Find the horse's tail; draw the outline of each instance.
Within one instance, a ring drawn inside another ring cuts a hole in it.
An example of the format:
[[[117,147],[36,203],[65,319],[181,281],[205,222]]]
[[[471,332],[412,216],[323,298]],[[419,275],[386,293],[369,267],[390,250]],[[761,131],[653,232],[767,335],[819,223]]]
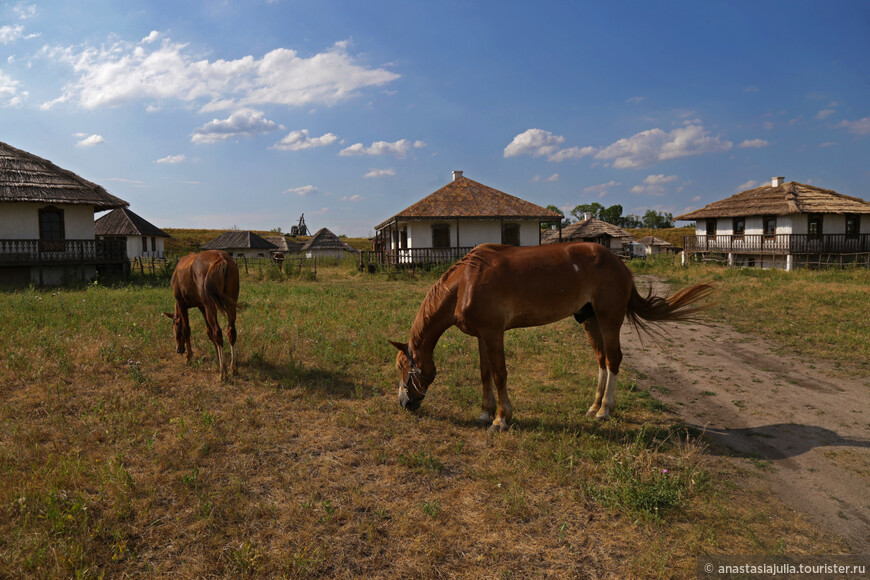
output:
[[[652,287],[646,297],[641,296],[633,284],[626,314],[628,320],[637,331],[642,330],[649,335],[654,337],[647,323],[656,323],[668,321],[690,321],[697,320],[697,313],[714,305],[709,303],[700,305],[694,305],[709,296],[714,289],[710,284],[699,283],[680,290],[674,294],[665,298],[652,295]]]
[[[227,314],[229,309],[235,309],[237,300],[225,292],[226,284],[230,268],[230,263],[221,255],[217,260],[210,265],[205,276],[201,281],[199,291],[201,299],[207,308],[210,306]]]

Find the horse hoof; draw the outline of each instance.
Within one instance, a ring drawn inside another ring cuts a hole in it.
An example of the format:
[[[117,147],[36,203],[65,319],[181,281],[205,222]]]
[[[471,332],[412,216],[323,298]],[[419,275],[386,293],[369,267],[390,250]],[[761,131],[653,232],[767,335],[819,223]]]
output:
[[[499,423],[493,422],[488,429],[489,432],[504,432],[508,431],[509,427],[504,423]]]
[[[610,418],[609,414],[602,414],[600,415],[596,414],[595,416],[595,420],[598,421],[606,421]]]
[[[482,413],[476,421],[477,425],[481,427],[486,427],[490,426],[493,422],[492,417],[487,413]]]
[[[591,408],[586,412],[585,416],[588,417],[592,417],[596,416],[598,409]]]

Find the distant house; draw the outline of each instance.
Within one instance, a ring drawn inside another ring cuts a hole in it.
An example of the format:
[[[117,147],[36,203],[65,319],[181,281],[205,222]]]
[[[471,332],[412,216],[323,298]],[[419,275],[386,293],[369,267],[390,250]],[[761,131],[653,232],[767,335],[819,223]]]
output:
[[[784,182],[784,177],[774,177],[769,184],[739,193],[696,210],[676,217],[677,220],[695,220],[696,234],[685,238],[684,259],[696,254],[724,254],[731,265],[783,268],[789,270],[801,265],[826,259],[840,259],[870,254],[870,202],[814,186],[793,182]]]
[[[543,244],[573,241],[581,241],[598,243],[616,252],[622,251],[625,244],[634,239],[630,233],[619,227],[593,217],[589,214],[584,214],[584,219],[568,226],[559,231],[555,230],[547,230],[544,235]]]
[[[270,253],[274,254],[279,252],[285,255],[299,253],[302,249],[304,242],[295,241],[286,236],[264,236],[263,238],[267,241],[273,244],[276,248]]]
[[[208,242],[202,246],[202,250],[221,250],[225,251],[235,258],[245,257],[246,258],[270,258],[272,251],[277,251],[277,246],[250,231],[229,231]]]
[[[484,243],[500,243],[521,246],[532,246],[541,244],[541,224],[562,221],[560,214],[464,177],[461,171],[454,171],[451,182],[376,226],[374,249],[382,262],[399,264],[458,259],[476,245]]]
[[[94,224],[95,236],[99,239],[124,239],[128,259],[141,258],[164,258],[164,239],[171,237],[167,233],[152,224],[128,208],[118,208],[96,220]]]
[[[124,243],[118,240],[95,240],[94,213],[128,206],[127,202],[108,193],[104,188],[54,164],[47,160],[0,142],[0,283],[6,285],[61,284],[68,280],[89,280],[95,277],[98,270],[123,270],[128,265]]]
[[[305,243],[301,249],[307,258],[322,257],[344,258],[349,253],[358,254],[358,250],[342,241],[338,236],[326,228],[322,228],[312,236],[312,238]]]
[[[637,243],[644,246],[646,256],[653,256],[661,254],[672,254],[679,253],[681,248],[674,246],[669,241],[653,236],[646,236],[637,240]]]

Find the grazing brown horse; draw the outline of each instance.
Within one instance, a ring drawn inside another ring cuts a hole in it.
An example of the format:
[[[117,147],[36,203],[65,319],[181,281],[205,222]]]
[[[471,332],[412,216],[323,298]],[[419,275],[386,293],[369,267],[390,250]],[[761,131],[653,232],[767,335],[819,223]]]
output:
[[[239,290],[239,272],[236,264],[228,253],[217,250],[210,250],[195,254],[190,254],[180,259],[172,275],[171,284],[176,302],[175,313],[163,313],[171,319],[178,354],[186,354],[186,361],[190,362],[192,355],[190,339],[191,333],[187,309],[195,307],[201,311],[206,321],[208,337],[215,347],[219,363],[221,380],[235,372],[235,354],[234,347],[237,335],[235,324],[236,313]],[[227,336],[230,342],[231,358],[228,371],[226,371],[223,353],[223,340],[217,312],[223,311],[227,317]]]
[[[529,247],[518,247],[490,244],[479,245],[444,274],[428,292],[415,318],[408,343],[391,342],[399,351],[396,363],[400,373],[399,404],[408,411],[418,409],[436,375],[433,352],[440,337],[451,325],[478,339],[482,387],[482,413],[477,422],[496,430],[505,430],[512,415],[512,406],[507,393],[507,375],[504,350],[504,332],[510,329],[548,324],[573,315],[583,326],[600,365],[595,399],[587,414],[601,420],[609,418],[614,405],[614,396],[621,360],[620,329],[626,316],[634,327],[652,334],[647,322],[687,320],[706,306],[688,307],[709,295],[713,288],[706,284],[697,284],[666,298],[639,295],[631,271],[608,249],[598,244],[578,242]],[[498,396],[497,402],[493,392],[493,382]]]

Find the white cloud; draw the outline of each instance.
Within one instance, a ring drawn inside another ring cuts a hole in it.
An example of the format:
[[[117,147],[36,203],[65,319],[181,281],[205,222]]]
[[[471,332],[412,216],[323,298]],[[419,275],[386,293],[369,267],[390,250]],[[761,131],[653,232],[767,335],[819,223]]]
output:
[[[759,182],[755,180],[750,180],[738,186],[737,189],[739,191],[743,191],[755,188],[759,185]]]
[[[529,155],[533,157],[545,157],[552,162],[559,162],[571,159],[578,159],[592,154],[597,150],[593,147],[580,148],[575,146],[562,149],[561,145],[565,143],[565,138],[545,130],[533,128],[516,135],[510,144],[505,147],[503,154],[505,158],[523,155]]]
[[[413,143],[406,139],[401,139],[395,142],[375,141],[370,147],[366,147],[361,143],[354,144],[340,151],[340,156],[358,156],[369,155],[373,156],[388,155],[393,155],[399,158],[404,158],[412,148],[421,148],[427,145],[423,142],[418,140]]]
[[[320,147],[329,145],[338,140],[337,136],[331,133],[327,133],[319,137],[310,138],[308,130],[304,130],[292,131],[280,141],[271,148],[286,151],[297,151]]]
[[[665,195],[666,191],[664,185],[679,180],[678,176],[674,175],[654,174],[649,174],[643,181],[643,185],[637,185],[632,187],[630,191],[636,194],[644,194],[659,196]]]
[[[356,194],[348,197],[342,197],[341,199],[342,201],[357,202],[364,201],[365,199],[364,197]]]
[[[195,143],[213,143],[239,136],[254,136],[271,132],[281,127],[274,122],[264,118],[264,113],[251,109],[242,109],[231,114],[228,118],[223,120],[215,119],[194,130],[191,141]]]
[[[634,96],[630,98],[625,102],[632,104],[639,104],[645,100],[646,100],[646,97],[640,96]]]
[[[0,105],[5,106],[15,106],[20,105],[23,99],[27,97],[28,93],[25,91],[19,93],[19,82],[10,77],[1,70],[0,71]]]
[[[617,182],[613,180],[609,181],[610,182],[590,186],[583,189],[583,192],[587,194],[596,194],[600,197],[604,197],[608,193],[608,189],[621,185],[621,182]]]
[[[340,42],[325,51],[305,59],[294,50],[283,48],[272,50],[259,59],[249,55],[233,60],[207,60],[191,53],[188,45],[164,38],[158,43],[159,33],[153,32],[138,43],[120,41],[100,47],[45,47],[41,55],[70,66],[78,77],[66,86],[62,95],[43,106],[50,107],[57,103],[74,102],[87,109],[109,106],[118,106],[139,99],[175,100],[186,102],[204,102],[203,110],[221,110],[262,105],[301,106],[315,104],[333,104],[355,96],[361,89],[385,85],[397,79],[400,75],[381,68],[368,68],[348,53],[348,42]]]
[[[692,124],[685,127],[675,129],[668,133],[658,128],[645,131],[628,138],[624,138],[601,150],[594,156],[598,159],[613,160],[612,166],[618,169],[646,167],[658,162],[688,156],[729,150],[733,144],[729,141],[724,141],[718,137],[713,137],[700,125]]]
[[[372,169],[364,175],[364,178],[372,178],[387,177],[391,177],[396,175],[395,169],[389,168],[387,169]]]
[[[19,19],[23,20],[31,18],[35,16],[37,12],[36,6],[31,4],[26,4],[22,2],[16,5],[13,10]]]
[[[99,144],[104,143],[104,139],[101,135],[93,134],[77,142],[76,145],[78,147],[91,147]],[[80,137],[84,134],[77,134],[76,137]]]
[[[861,135],[865,135],[870,134],[870,117],[866,117],[856,121],[851,121],[845,120],[839,123],[836,127],[845,128],[854,133]]]
[[[818,112],[815,117],[818,120],[824,120],[836,113],[836,109],[823,109]]]
[[[744,88],[745,93],[746,92],[755,93],[755,92],[759,92],[759,88],[755,86],[748,86]]]
[[[656,175],[649,175],[645,178],[643,183],[649,185],[657,185],[674,182],[678,179],[678,176],[674,175],[665,176],[664,174],[660,174]]]
[[[546,177],[546,181],[551,182],[558,182],[560,179],[560,175],[557,173],[555,173],[547,178]]]
[[[170,155],[156,160],[156,163],[165,164],[177,164],[183,162],[185,159],[185,155],[181,154],[179,155]]]
[[[307,196],[318,192],[318,188],[314,186],[309,185],[288,189],[282,193],[295,193],[300,196]]]
[[[755,139],[751,140],[745,140],[736,147],[743,148],[761,148],[769,146],[769,142],[765,140],[761,139]]]
[[[0,27],[0,44],[7,45],[22,39],[29,39],[38,37],[40,34],[25,34],[23,25],[5,25]]]

